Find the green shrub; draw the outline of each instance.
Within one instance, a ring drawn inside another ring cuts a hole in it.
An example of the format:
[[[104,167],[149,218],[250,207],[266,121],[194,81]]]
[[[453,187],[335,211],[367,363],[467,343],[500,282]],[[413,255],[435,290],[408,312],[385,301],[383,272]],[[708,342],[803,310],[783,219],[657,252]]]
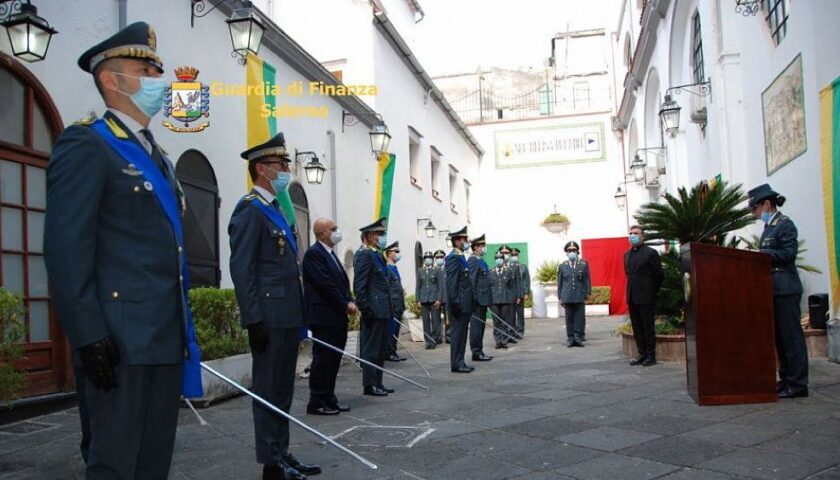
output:
[[[586,298],[585,303],[590,305],[605,304],[609,304],[611,300],[611,286],[597,286],[591,288],[591,294]]]
[[[194,288],[189,291],[189,298],[199,346],[202,351],[202,360],[212,360],[249,352],[247,335],[240,325],[240,316],[234,290],[230,289],[204,288]]]
[[[0,400],[9,404],[17,391],[23,386],[24,374],[15,368],[15,362],[21,359],[24,354],[23,344],[26,332],[25,311],[22,298],[0,287]]]
[[[529,294],[525,299],[524,302],[524,308],[532,308],[533,306],[533,302],[532,295]]]
[[[559,267],[559,261],[553,260],[555,261],[544,261],[540,266],[537,271],[536,278],[542,283],[557,283],[557,271]]]
[[[550,224],[555,223],[569,223],[568,217],[560,213],[555,212],[550,214],[543,220],[542,225]]]
[[[349,316],[348,327],[348,331],[360,331],[360,323],[361,315],[358,310],[355,314]]]
[[[679,319],[675,317],[670,317],[660,316],[656,318],[654,327],[656,335],[675,335],[684,333],[684,329]],[[616,329],[616,334],[625,334],[632,335],[633,333],[632,325],[628,318],[628,321],[618,326]]]
[[[420,318],[421,314],[421,308],[420,304],[416,301],[416,296],[412,294],[405,296],[405,301],[407,309],[412,313],[415,317]]]

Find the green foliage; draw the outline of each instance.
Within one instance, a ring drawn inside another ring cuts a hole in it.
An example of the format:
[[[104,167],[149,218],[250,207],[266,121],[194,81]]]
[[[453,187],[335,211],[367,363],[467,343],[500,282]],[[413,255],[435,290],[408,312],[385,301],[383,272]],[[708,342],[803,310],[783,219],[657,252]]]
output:
[[[353,315],[349,316],[348,327],[348,331],[360,331],[361,312],[357,311]]]
[[[657,297],[656,314],[671,319],[678,323],[682,323],[683,319],[685,304],[682,279],[680,255],[675,249],[671,249],[668,253],[662,254],[660,258],[664,274],[663,282]]]
[[[635,217],[645,229],[647,240],[653,244],[661,244],[674,240],[682,244],[697,242],[725,245],[727,233],[738,230],[752,224],[755,220],[749,209],[741,205],[747,198],[739,185],[730,186],[727,182],[718,182],[707,188],[705,184],[697,184],[688,191],[683,187],[679,188],[677,196],[666,194],[663,203],[651,202],[643,205]]]
[[[533,306],[533,302],[532,295],[529,294],[525,299],[524,302],[524,308],[532,308]]]
[[[23,344],[26,332],[25,311],[22,298],[0,287],[0,400],[9,404],[17,391],[23,386],[24,374],[15,368],[15,363],[23,357],[24,353]]]
[[[605,304],[609,304],[611,300],[611,286],[597,286],[591,288],[591,294],[586,298],[585,303],[591,305]]]
[[[822,272],[819,268],[804,263],[804,255],[808,250],[804,247],[805,240],[801,239],[798,239],[798,247],[796,259],[796,265],[798,269],[811,273],[821,274]],[[752,235],[749,237],[739,237],[738,239],[730,243],[735,249],[743,242],[747,250],[759,250],[760,237],[757,235]]]
[[[405,296],[405,301],[407,309],[419,319],[421,315],[421,308],[420,304],[416,301],[416,296],[412,294]]]
[[[662,316],[656,318],[654,327],[656,335],[676,335],[684,333],[684,326],[675,318],[669,318]],[[616,334],[622,334],[633,335],[632,323],[628,320],[628,321],[620,325],[616,329]]]
[[[542,263],[536,272],[536,276],[539,282],[544,283],[557,283],[557,271],[559,267],[559,261],[553,260],[547,260]]]
[[[544,225],[554,223],[569,223],[569,219],[565,215],[555,212],[548,215],[541,224]]]
[[[202,351],[202,360],[211,360],[239,354],[248,353],[249,349],[246,332],[240,326],[240,316],[234,290],[230,289],[204,288],[194,288],[189,291],[189,299],[196,331],[198,343]]]

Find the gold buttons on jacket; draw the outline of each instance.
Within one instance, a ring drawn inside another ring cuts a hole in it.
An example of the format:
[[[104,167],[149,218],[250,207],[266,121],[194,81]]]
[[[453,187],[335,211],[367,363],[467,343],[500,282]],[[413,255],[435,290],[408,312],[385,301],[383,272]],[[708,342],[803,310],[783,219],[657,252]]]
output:
[[[113,291],[112,294],[112,298],[117,299],[119,298],[119,292],[117,291]]]
[[[139,193],[140,191],[140,187],[138,186],[134,186],[133,189],[134,193]]]

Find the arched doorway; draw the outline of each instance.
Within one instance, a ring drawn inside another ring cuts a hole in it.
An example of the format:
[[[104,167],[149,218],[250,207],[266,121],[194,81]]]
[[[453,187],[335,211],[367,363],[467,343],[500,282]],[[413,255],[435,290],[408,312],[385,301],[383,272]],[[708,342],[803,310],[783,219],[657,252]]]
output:
[[[301,261],[306,250],[310,244],[310,222],[307,196],[302,186],[298,183],[292,183],[289,187],[289,193],[295,211],[296,223],[298,227],[298,256]]]
[[[191,286],[219,287],[221,276],[219,257],[219,194],[216,176],[210,163],[199,150],[189,149],[181,155],[176,166],[176,175],[181,183],[186,199],[187,207],[183,220],[184,233]]]
[[[52,306],[44,258],[43,239],[46,198],[46,170],[53,144],[63,127],[59,113],[46,90],[36,77],[17,61],[0,52],[0,165],[0,286],[24,299],[26,311],[27,332],[24,345],[25,358],[19,366],[26,371],[25,385],[17,395],[23,397],[59,392],[69,387],[69,355]]]

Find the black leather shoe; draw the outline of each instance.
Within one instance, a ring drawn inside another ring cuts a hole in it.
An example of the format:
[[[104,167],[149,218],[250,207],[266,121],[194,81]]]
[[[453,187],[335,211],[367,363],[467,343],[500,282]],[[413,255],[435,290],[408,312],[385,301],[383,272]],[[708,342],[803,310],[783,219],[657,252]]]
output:
[[[338,412],[343,413],[350,412],[351,408],[345,405],[343,405],[339,403],[335,403],[335,404],[328,406],[331,408],[338,411]]]
[[[808,389],[794,390],[788,387],[778,392],[777,396],[781,399],[797,398],[801,398],[808,397]]]
[[[406,358],[400,357],[396,354],[391,354],[385,359],[392,362],[401,362],[406,360]]]
[[[264,465],[262,477],[263,480],[306,480],[306,476],[302,473],[289,465]]]
[[[324,406],[318,407],[307,407],[307,414],[312,415],[328,416],[337,415],[340,413],[339,410],[330,407]]]
[[[776,392],[779,393],[780,393],[788,387],[784,381],[778,381],[777,383],[777,387]]]
[[[494,347],[497,349],[506,349],[508,348],[506,344],[498,344]]]
[[[567,343],[567,348],[571,348],[575,346],[575,342],[572,340],[568,340]]]
[[[479,354],[473,354],[472,356],[472,360],[475,361],[488,361],[492,360],[493,356],[489,356],[485,355],[483,352]]]
[[[646,360],[647,356],[645,355],[639,355],[630,361],[629,364],[633,366],[642,365],[642,363]]]
[[[382,385],[379,385],[378,389],[379,388],[389,394],[393,393],[396,391],[392,388],[389,388]]]
[[[512,343],[514,344],[518,343],[518,341],[512,338],[508,340],[508,343]]]
[[[377,386],[365,386],[363,393],[364,395],[373,396],[378,396],[380,397],[389,395],[386,391]]]
[[[428,350],[435,349],[436,345],[427,344],[426,346],[425,344],[425,349]]]
[[[573,347],[584,347],[584,346],[581,340],[578,340],[573,342]]]
[[[456,373],[471,373],[473,370],[471,368],[462,366],[462,367],[453,368],[452,367],[451,372]]]
[[[656,365],[657,363],[655,357],[649,356],[648,355],[642,363],[642,366],[646,367]]]
[[[296,459],[292,454],[288,453],[285,457],[285,461],[287,465],[292,468],[305,475],[316,475],[321,474],[322,470],[318,465],[303,464]]]

